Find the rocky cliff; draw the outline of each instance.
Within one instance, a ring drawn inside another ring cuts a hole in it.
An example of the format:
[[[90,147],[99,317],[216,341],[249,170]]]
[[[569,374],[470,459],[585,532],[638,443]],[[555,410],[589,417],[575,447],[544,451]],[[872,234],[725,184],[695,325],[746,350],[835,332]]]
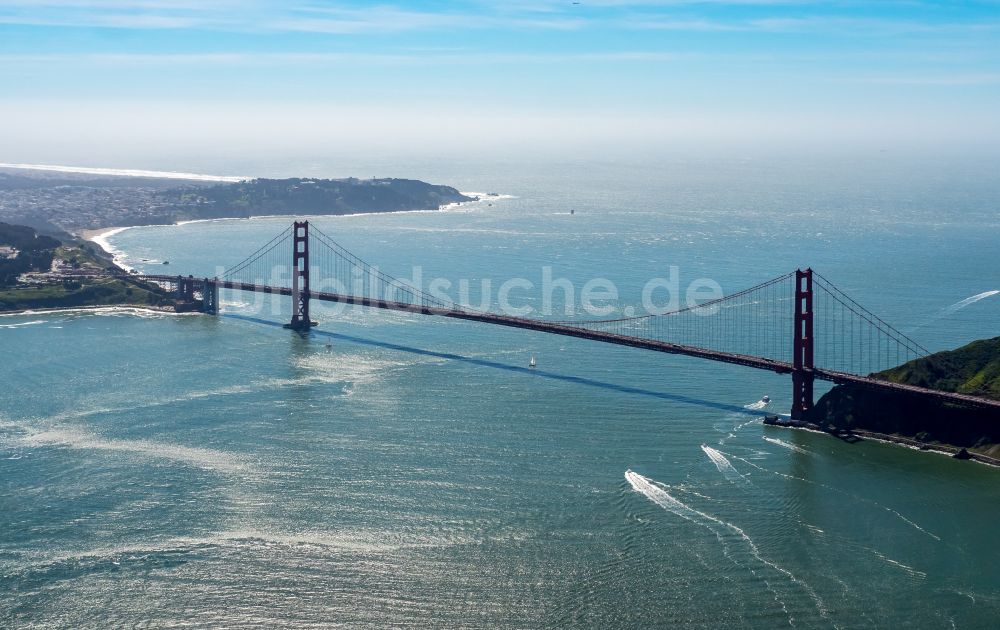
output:
[[[1000,412],[961,408],[946,404],[847,385],[838,385],[822,397],[807,417],[807,421],[826,427],[871,431],[910,438],[929,444],[939,443],[969,448],[993,456],[1000,454]],[[881,378],[897,382],[991,398],[1000,400],[1000,337],[973,342],[956,350],[937,353],[877,374]]]

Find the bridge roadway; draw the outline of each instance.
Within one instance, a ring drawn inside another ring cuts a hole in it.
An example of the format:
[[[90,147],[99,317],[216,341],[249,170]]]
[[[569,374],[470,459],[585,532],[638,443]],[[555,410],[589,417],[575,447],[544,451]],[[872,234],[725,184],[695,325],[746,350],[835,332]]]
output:
[[[321,301],[342,303],[374,308],[466,320],[579,338],[673,354],[689,356],[765,370],[781,374],[790,374],[795,371],[792,363],[748,355],[736,354],[594,330],[530,319],[469,310],[458,310],[439,307],[420,306],[407,303],[346,295],[329,292],[309,291],[309,298]],[[818,368],[810,370],[815,378],[839,384],[850,384],[871,389],[927,397],[964,406],[1000,411],[1000,401],[886,381],[864,376]],[[293,291],[289,288],[221,280],[208,280],[220,288],[291,296]],[[135,278],[158,282],[177,283],[178,276],[146,275]],[[193,279],[198,283],[205,280]]]

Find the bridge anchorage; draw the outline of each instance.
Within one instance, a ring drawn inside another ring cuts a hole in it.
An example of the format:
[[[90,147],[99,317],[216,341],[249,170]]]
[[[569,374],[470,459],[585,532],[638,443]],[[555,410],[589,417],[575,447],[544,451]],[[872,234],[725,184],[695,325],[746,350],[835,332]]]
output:
[[[803,418],[814,405],[814,384],[817,379],[839,384],[847,384],[963,406],[1000,411],[1000,402],[977,397],[894,383],[874,377],[878,372],[929,354],[923,347],[863,307],[813,269],[797,270],[716,300],[663,313],[605,319],[552,320],[504,315],[448,301],[390,276],[352,254],[308,221],[298,221],[218,278],[149,275],[126,279],[152,281],[174,289],[181,309],[218,313],[220,289],[259,292],[291,297],[292,317],[286,327],[304,335],[317,323],[310,318],[310,301],[317,300],[463,320],[547,333],[672,354],[678,354],[790,375],[792,382],[792,418]],[[318,278],[326,286],[342,287],[337,291],[315,291],[309,282]],[[285,273],[291,260],[291,274]]]
[[[172,286],[175,298],[175,309],[179,312],[199,311],[209,314],[217,314],[219,310],[219,283],[214,279],[204,278],[200,279],[190,276],[184,277],[179,275],[158,282]]]

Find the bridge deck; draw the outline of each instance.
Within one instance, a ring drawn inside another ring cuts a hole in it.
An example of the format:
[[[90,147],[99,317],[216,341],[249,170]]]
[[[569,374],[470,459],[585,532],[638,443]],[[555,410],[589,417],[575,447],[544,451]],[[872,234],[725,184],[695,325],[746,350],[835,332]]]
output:
[[[399,302],[325,292],[311,291],[309,299],[412,313],[466,320],[579,338],[673,354],[689,356],[765,370],[782,374],[791,374],[794,370],[792,363],[759,357],[729,353],[581,328],[539,320],[474,311],[422,306]],[[854,374],[814,368],[813,374],[816,378],[839,384],[849,384],[874,389],[931,398],[964,406],[1000,410],[1000,401],[891,382]],[[221,288],[289,296],[293,293],[289,288],[216,280],[209,280]],[[144,275],[142,279],[158,282],[177,282],[178,276]]]

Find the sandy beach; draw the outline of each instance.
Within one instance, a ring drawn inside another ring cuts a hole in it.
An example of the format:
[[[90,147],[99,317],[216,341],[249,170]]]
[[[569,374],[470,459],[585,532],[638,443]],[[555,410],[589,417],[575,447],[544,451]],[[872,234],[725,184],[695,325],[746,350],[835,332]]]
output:
[[[84,240],[91,241],[97,243],[109,253],[114,253],[109,251],[106,242],[102,239],[108,236],[119,233],[134,226],[117,226],[115,227],[106,227],[91,229],[83,229],[75,231],[74,235]]]

